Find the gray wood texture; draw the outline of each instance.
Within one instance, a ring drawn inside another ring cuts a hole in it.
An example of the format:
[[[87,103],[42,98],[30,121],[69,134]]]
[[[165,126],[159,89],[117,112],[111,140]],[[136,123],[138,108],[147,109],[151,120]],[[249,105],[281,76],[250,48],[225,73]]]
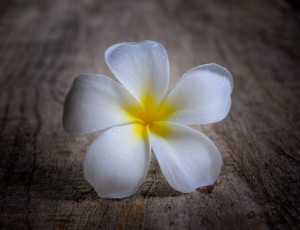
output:
[[[235,0],[221,1],[171,0],[137,1],[99,1],[93,0],[77,1],[47,0],[39,1],[1,0],[0,5],[0,223],[0,229],[299,229],[299,149],[300,51],[299,2],[290,0],[242,1]],[[63,131],[61,124],[63,101],[75,76],[81,73],[102,73],[112,77],[103,59],[105,49],[112,44],[124,41],[139,41],[148,39],[161,42],[168,51],[171,69],[171,85],[185,72],[196,65],[214,62],[227,67],[234,76],[235,83],[232,99],[232,108],[227,118],[219,123],[194,127],[209,136],[219,148],[224,162],[219,179],[214,185],[198,189],[190,194],[182,194],[171,189],[161,173],[157,161],[153,159],[146,181],[135,195],[121,200],[106,200],[99,198],[83,177],[82,166],[86,150],[99,134],[81,135],[71,135]]]

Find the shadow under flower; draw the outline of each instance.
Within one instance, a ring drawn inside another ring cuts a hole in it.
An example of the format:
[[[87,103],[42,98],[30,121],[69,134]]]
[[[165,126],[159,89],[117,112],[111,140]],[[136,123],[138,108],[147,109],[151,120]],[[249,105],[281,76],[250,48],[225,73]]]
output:
[[[84,178],[81,164],[74,164],[74,161],[73,164],[69,164],[59,167],[56,165],[37,165],[30,185],[29,192],[36,198],[56,200],[72,200],[79,202],[86,200],[96,200],[101,199],[89,183]],[[145,181],[135,194],[134,193],[131,197],[135,199],[144,199],[152,197],[171,197],[184,195],[182,193],[177,191],[170,187],[164,176],[161,172],[158,164],[155,158],[153,156],[147,176]],[[15,175],[6,186],[13,185],[14,188],[18,187],[18,190],[28,189],[28,185],[23,183],[23,179],[19,175]]]

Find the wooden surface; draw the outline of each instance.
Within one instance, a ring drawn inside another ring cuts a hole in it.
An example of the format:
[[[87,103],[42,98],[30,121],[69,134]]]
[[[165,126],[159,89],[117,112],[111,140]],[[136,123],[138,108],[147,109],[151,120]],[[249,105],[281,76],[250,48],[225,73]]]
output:
[[[0,228],[7,229],[205,229],[299,229],[299,161],[299,120],[300,84],[299,80],[300,48],[299,5],[297,1],[270,0],[266,1],[195,1],[174,0],[164,1],[95,1],[91,0],[81,1],[44,0],[40,1],[0,0]],[[171,83],[175,82],[184,72],[197,65],[213,62],[226,66],[234,77],[235,82],[232,100],[232,108],[227,118],[221,122],[212,125],[194,126],[212,139],[219,148],[224,162],[219,179],[214,185],[199,189],[189,194],[182,194],[171,189],[161,173],[157,161],[153,159],[146,181],[135,195],[121,200],[106,200],[98,198],[92,187],[83,179],[82,166],[86,150],[99,133],[87,135],[70,135],[62,130],[61,121],[63,102],[75,76],[81,73],[101,73],[112,76],[104,62],[104,51],[109,45],[123,41],[139,41],[147,39],[159,41],[167,48],[171,67]]]

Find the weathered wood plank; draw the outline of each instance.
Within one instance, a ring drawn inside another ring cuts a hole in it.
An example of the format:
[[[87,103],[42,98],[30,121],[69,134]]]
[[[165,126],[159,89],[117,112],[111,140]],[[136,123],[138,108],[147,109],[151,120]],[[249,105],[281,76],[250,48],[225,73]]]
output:
[[[299,68],[300,54],[299,7],[292,1],[208,1],[184,0],[168,1],[57,1],[14,1],[0,2],[0,147],[1,151],[0,166],[0,228],[5,229],[176,229],[299,229],[299,144],[300,90]],[[103,56],[105,50],[109,45],[123,41],[138,41],[146,39],[156,40],[164,44],[168,51],[171,68],[171,83],[175,82],[187,70],[199,64],[215,62],[227,67],[233,74],[235,82],[231,112],[225,120],[216,124],[195,127],[211,138],[221,151],[224,164],[219,178],[215,185],[199,189],[191,194],[182,194],[171,189],[161,173],[157,161],[153,159],[146,181],[134,196],[120,200],[101,200],[82,176],[82,164],[86,150],[99,133],[75,136],[65,133],[61,127],[62,106],[66,94],[75,76],[87,72],[101,73],[112,76],[105,64]]]

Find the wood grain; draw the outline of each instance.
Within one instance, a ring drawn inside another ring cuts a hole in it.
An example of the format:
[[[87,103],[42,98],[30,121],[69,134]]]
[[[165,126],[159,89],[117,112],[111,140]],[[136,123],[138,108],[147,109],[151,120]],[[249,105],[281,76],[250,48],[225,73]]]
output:
[[[235,0],[221,1],[172,0],[138,1],[92,1],[65,1],[53,0],[37,1],[1,0],[0,7],[0,229],[7,229],[299,229],[299,146],[300,88],[299,67],[300,55],[299,4],[295,1],[272,0],[266,1],[239,1]],[[185,72],[196,65],[213,62],[223,65],[232,72],[235,82],[231,112],[224,121],[210,125],[194,126],[212,139],[221,151],[224,163],[220,177],[214,185],[199,189],[189,194],[182,194],[171,189],[161,173],[157,161],[153,159],[146,181],[135,195],[121,200],[101,200],[82,176],[82,165],[87,148],[100,133],[74,136],[63,132],[61,125],[62,108],[65,96],[75,76],[81,73],[101,73],[112,76],[104,62],[103,53],[109,45],[124,41],[139,41],[148,39],[158,41],[167,48],[171,66],[172,84]]]

